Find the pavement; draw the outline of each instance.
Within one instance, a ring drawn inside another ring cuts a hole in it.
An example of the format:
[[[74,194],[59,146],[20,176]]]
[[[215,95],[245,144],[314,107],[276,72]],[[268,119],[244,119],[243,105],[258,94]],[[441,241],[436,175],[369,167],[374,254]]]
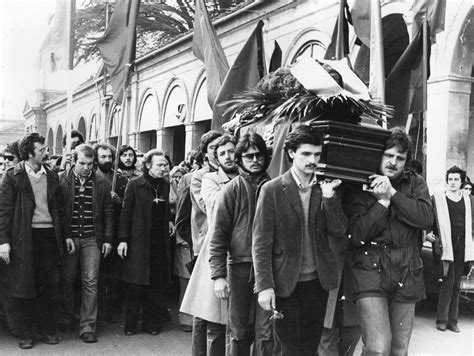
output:
[[[4,356],[15,355],[76,355],[80,356],[99,355],[191,355],[191,334],[178,330],[176,310],[172,310],[173,321],[165,324],[160,335],[154,336],[143,333],[138,333],[134,336],[124,336],[123,331],[123,325],[113,324],[103,328],[98,328],[98,344],[86,344],[81,341],[76,334],[58,334],[62,338],[59,345],[48,345],[38,342],[32,350],[22,350],[18,348],[17,340],[10,336],[4,331],[0,329],[0,355]],[[448,331],[442,332],[435,329],[436,307],[433,303],[425,302],[417,312],[408,355],[446,355],[461,356],[474,355],[474,312],[463,307],[460,314],[459,325],[461,330],[459,334]],[[360,342],[354,354],[359,355],[361,350]]]

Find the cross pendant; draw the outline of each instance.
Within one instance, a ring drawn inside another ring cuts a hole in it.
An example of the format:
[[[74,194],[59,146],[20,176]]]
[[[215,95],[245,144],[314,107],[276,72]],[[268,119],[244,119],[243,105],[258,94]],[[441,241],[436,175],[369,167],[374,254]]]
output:
[[[160,199],[156,198],[152,200],[154,201],[153,202],[157,204],[158,204],[159,200]]]

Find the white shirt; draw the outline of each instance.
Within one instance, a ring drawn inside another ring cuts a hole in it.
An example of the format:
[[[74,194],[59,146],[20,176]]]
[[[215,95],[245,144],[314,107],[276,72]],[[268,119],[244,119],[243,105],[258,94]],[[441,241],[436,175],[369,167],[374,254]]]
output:
[[[40,179],[43,174],[47,174],[45,169],[43,165],[39,166],[41,167],[39,171],[37,172],[35,172],[33,168],[25,161],[25,169],[28,175],[32,176],[33,178]]]

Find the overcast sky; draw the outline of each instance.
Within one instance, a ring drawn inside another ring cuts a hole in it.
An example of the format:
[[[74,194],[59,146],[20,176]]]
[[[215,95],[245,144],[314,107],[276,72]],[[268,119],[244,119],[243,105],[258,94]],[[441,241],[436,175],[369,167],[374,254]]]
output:
[[[41,75],[34,68],[35,59],[48,28],[48,19],[54,11],[56,0],[0,0],[0,56],[1,60],[0,83],[0,96],[5,106],[5,119],[11,119],[20,118],[23,105],[30,91],[41,84]]]

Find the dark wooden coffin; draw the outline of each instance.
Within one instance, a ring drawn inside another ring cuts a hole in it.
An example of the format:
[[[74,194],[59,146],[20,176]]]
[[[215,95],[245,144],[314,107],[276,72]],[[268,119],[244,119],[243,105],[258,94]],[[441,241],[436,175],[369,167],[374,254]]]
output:
[[[313,121],[310,125],[317,128],[323,136],[324,141],[323,152],[318,168],[327,178],[334,178],[359,182],[367,182],[369,176],[377,172],[383,153],[386,140],[390,135],[389,131],[377,126],[348,124],[335,121]]]

